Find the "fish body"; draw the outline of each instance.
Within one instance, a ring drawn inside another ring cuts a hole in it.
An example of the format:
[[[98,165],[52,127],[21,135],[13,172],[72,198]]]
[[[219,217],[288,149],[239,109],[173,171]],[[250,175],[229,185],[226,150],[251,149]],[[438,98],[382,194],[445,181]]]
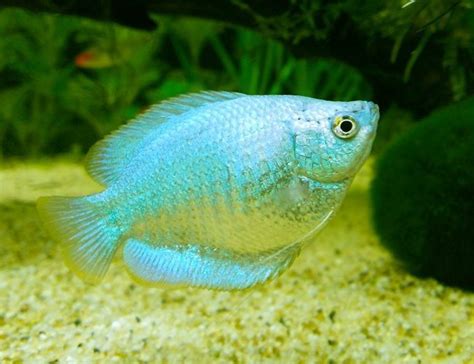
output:
[[[298,96],[255,96],[226,92],[203,92],[179,97],[155,106],[93,147],[87,157],[87,168],[92,177],[105,186],[104,192],[79,198],[52,197],[40,199],[38,205],[40,214],[52,235],[62,242],[67,264],[87,281],[99,282],[106,272],[114,255],[119,251],[127,269],[135,280],[148,285],[185,285],[221,289],[243,289],[267,281],[283,272],[298,254],[304,242],[322,228],[340,205],[353,178],[370,151],[378,120],[378,109],[371,101],[333,102]]]

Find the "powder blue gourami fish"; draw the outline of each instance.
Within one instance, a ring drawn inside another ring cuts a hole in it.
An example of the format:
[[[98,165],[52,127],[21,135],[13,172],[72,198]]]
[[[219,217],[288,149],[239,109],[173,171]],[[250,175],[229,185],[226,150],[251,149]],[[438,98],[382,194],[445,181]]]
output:
[[[68,266],[86,281],[97,282],[103,278],[114,256],[119,253],[128,271],[135,280],[147,285],[186,285],[228,290],[247,288],[272,279],[288,268],[306,240],[323,227],[339,206],[354,176],[368,156],[375,136],[379,114],[377,105],[367,101],[333,102],[298,96],[252,96],[228,92],[204,92],[178,97],[157,105],[95,145],[88,154],[87,169],[91,176],[106,187],[102,192],[84,197],[45,197],[38,200],[38,208],[43,221],[53,237],[60,240]]]

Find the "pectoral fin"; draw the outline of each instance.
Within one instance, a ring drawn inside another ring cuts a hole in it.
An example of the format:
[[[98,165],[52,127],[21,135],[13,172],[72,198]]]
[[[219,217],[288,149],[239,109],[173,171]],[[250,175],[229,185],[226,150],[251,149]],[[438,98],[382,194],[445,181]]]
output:
[[[123,258],[131,276],[142,284],[154,286],[160,285],[187,286],[192,286],[224,290],[233,290],[249,288],[274,278],[280,274],[289,267],[299,252],[301,246],[297,245],[258,255],[234,255],[230,252],[218,250],[197,245],[186,245],[177,247],[163,246],[152,246],[146,243],[130,238],[123,247]]]

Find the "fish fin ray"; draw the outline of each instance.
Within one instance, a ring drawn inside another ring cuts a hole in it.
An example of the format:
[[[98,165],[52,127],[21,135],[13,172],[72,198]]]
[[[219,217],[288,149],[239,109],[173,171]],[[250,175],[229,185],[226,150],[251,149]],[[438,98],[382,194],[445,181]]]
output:
[[[299,246],[294,246],[289,249],[283,249],[260,255],[236,255],[236,260],[231,256],[216,254],[215,250],[193,245],[189,245],[182,248],[159,246],[153,246],[135,239],[129,239],[125,244],[123,250],[123,258],[128,271],[134,280],[143,285],[154,286],[191,286],[222,290],[230,290],[247,289],[275,278],[288,268],[298,255],[300,250]]]
[[[106,225],[103,219],[104,217],[94,203],[89,202],[86,197],[41,197],[37,203],[38,212],[46,228],[54,239],[61,243],[61,248],[65,261],[69,268],[85,281],[91,283],[99,283],[105,275],[115,254],[120,233],[116,227]]]
[[[178,115],[207,104],[230,100],[246,96],[245,94],[235,92],[219,91],[202,91],[202,92],[186,94],[169,99],[162,102],[156,106],[157,110],[173,115]]]
[[[187,94],[169,99],[149,108],[149,109],[115,131],[96,143],[90,150],[86,157],[85,163],[87,172],[98,182],[106,186],[114,182],[131,160],[141,149],[145,141],[147,136],[151,135],[165,122],[171,117],[185,113],[185,112],[207,104],[234,99],[247,95],[233,92],[204,91],[204,92]]]

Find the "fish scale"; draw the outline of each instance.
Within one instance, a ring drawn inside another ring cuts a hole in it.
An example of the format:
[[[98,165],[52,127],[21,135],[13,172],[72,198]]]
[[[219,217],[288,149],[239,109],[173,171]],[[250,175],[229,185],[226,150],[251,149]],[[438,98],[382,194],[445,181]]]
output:
[[[80,276],[89,282],[100,282],[118,249],[122,250],[121,256],[132,278],[143,284],[155,286],[168,285],[178,286],[187,285],[218,289],[244,289],[267,281],[277,276],[290,266],[305,243],[324,226],[340,205],[354,176],[368,155],[374,138],[378,117],[378,109],[373,103],[364,101],[344,102],[327,101],[298,96],[255,96],[226,92],[205,92],[178,97],[155,106],[93,147],[87,158],[87,167],[92,177],[104,184],[104,190],[98,194],[76,198],[58,197],[41,198],[38,203],[39,212],[52,236],[62,242],[66,263]],[[342,119],[354,123],[353,135],[346,136],[336,127]]]

